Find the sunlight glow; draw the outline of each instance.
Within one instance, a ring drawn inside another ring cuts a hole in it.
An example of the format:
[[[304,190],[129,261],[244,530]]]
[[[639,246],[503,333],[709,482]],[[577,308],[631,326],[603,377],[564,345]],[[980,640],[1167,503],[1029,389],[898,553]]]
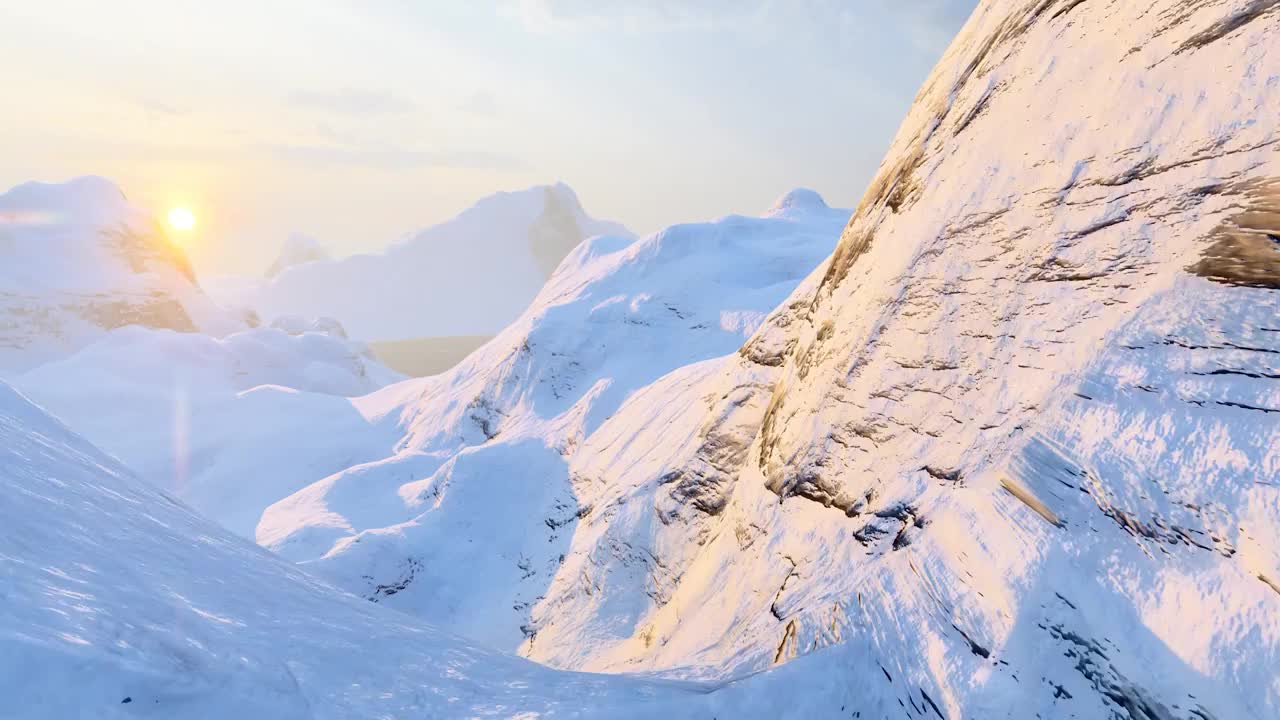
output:
[[[168,214],[168,223],[174,230],[183,231],[188,231],[195,227],[196,221],[193,213],[185,208],[178,207],[172,209]]]

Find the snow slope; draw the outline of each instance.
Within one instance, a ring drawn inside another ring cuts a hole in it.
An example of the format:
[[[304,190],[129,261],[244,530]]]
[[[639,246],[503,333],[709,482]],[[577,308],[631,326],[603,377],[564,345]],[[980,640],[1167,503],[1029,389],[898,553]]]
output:
[[[4,384],[0,383],[0,522],[6,530],[0,538],[0,694],[0,718],[170,718],[219,720],[230,717],[287,719],[442,718],[709,718],[846,718],[868,680],[842,674],[841,659],[816,655],[771,673],[724,685],[562,672],[480,647],[421,621],[339,591],[197,515],[161,491],[141,481]]]
[[[529,309],[519,320],[447,374],[392,386],[359,401],[378,416],[397,419],[404,433],[393,453],[333,475],[268,508],[256,533],[260,543],[365,597],[428,617],[454,630],[507,649],[515,649],[528,633],[529,608],[540,598],[570,542],[583,507],[575,500],[571,467],[574,453],[633,393],[674,370],[734,352],[775,305],[828,254],[850,211],[829,208],[811,191],[795,191],[762,217],[729,216],[713,222],[675,226],[639,241],[603,236],[586,241],[570,254]]]
[[[139,480],[4,385],[0,384],[0,515],[5,531],[0,547],[5,602],[0,603],[0,718],[222,718],[515,717],[645,716],[635,708],[666,698],[697,699],[694,686],[558,673],[519,659],[480,649],[432,627],[338,591],[197,516],[170,497]]]
[[[386,430],[351,397],[361,395],[403,378],[379,364],[361,344],[346,340],[341,328],[331,321],[308,324],[288,317],[276,327],[254,329],[217,339],[198,333],[184,333],[133,326],[116,330],[79,352],[12,378],[15,385],[95,444],[114,455],[147,480],[183,499],[208,517],[246,537],[252,536],[262,508],[330,472],[386,453],[398,438],[393,422]]]
[[[600,234],[631,238],[625,227],[589,218],[569,186],[558,184],[487,196],[453,219],[391,245],[383,253],[357,255],[335,260],[312,257],[310,262],[283,268],[257,293],[253,306],[264,319],[287,314],[336,317],[361,340],[398,340],[430,336],[492,335],[520,315],[561,260],[584,239]]]
[[[84,177],[60,184],[26,183],[0,195],[0,372],[11,373],[34,367],[42,362],[73,352],[114,328],[132,324],[219,335],[245,328],[243,320],[217,307],[201,290],[182,250],[167,239],[152,216],[129,204],[118,187],[99,177]]]

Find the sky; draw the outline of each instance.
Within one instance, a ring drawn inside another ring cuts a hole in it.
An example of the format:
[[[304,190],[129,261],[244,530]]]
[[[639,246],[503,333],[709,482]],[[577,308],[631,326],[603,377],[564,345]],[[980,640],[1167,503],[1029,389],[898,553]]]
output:
[[[45,0],[0,3],[0,86],[7,97],[0,115],[0,187],[93,174],[113,179],[133,201],[162,215],[174,206],[190,207],[199,222],[186,247],[201,273],[261,273],[290,233],[313,235],[338,255],[376,250],[406,234],[452,217],[485,194],[559,181],[574,187],[588,212],[646,234],[677,222],[762,212],[791,187],[813,187],[833,205],[855,206],[922,81],[973,8],[973,0],[225,0]]]

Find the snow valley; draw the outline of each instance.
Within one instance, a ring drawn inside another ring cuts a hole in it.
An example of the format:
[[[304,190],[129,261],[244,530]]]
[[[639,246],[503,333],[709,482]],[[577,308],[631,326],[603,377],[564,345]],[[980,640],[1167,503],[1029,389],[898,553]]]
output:
[[[670,227],[643,237],[589,215],[565,184],[489,196],[453,219],[371,255],[335,259],[318,241],[295,237],[261,280],[209,290],[162,231],[105,179],[23,185],[0,197],[0,523],[0,677],[5,717],[226,717],[1109,718],[1197,720],[1280,716],[1280,165],[1280,4],[1250,0],[1140,4],[1093,0],[984,0],[929,75],[857,208],[839,209],[811,190],[790,190],[768,208]],[[367,343],[466,337],[476,348],[434,374],[408,378]]]

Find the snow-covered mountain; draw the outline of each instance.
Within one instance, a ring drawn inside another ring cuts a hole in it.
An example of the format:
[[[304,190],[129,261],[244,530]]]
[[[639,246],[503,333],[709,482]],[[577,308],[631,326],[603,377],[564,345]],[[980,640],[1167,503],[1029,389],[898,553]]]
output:
[[[106,180],[87,176],[61,185],[28,183],[0,196],[0,372],[99,446],[126,462],[146,479],[198,506],[203,513],[251,537],[262,507],[332,471],[385,451],[395,440],[369,443],[370,425],[349,400],[405,378],[380,364],[363,344],[349,340],[340,324],[331,319],[278,318],[270,328],[247,329],[247,321],[213,303],[198,285],[181,249],[169,241],[149,213],[129,204],[119,189]],[[296,447],[273,447],[272,438],[293,433],[302,424],[349,440],[310,443],[304,457],[289,456]],[[203,482],[207,475],[241,475],[246,481],[236,485]]]
[[[343,592],[229,533],[137,477],[0,381],[0,524],[0,574],[5,602],[0,603],[0,717],[114,719],[150,717],[216,720],[230,717],[323,720],[353,720],[375,717],[539,717],[698,720],[709,718],[846,717],[869,681],[855,676],[830,680],[842,658],[817,655],[772,672],[725,685],[558,671],[476,645],[432,625]]]
[[[22,390],[143,476],[238,533],[252,537],[263,510],[276,503],[257,535],[290,558],[309,561],[360,594],[415,611],[514,650],[521,643],[530,608],[555,571],[555,550],[566,545],[576,508],[566,470],[571,452],[633,393],[674,369],[734,352],[781,299],[830,252],[850,211],[829,208],[812,192],[795,190],[762,217],[732,216],[708,223],[677,226],[640,241],[602,235],[577,246],[522,318],[451,372],[353,398],[390,380],[353,343],[292,318],[223,339],[128,327],[62,361],[49,363],[15,379]],[[433,593],[427,581],[397,593],[387,590],[424,557],[443,580]],[[400,497],[427,483],[438,496],[446,483],[455,489],[435,512],[419,498]],[[440,533],[459,542],[436,542]]]
[[[588,716],[1260,719],[1280,716],[1280,210],[1280,128],[1269,120],[1280,105],[1280,4],[1271,0],[985,0],[930,75],[852,219],[804,190],[788,194],[764,216],[674,227],[642,240],[604,236],[577,244],[522,317],[452,371],[350,398],[292,406],[301,393],[249,391],[264,404],[226,413],[236,444],[203,477],[250,519],[277,494],[302,488],[267,508],[256,528],[258,542],[370,602],[359,603],[232,540],[136,482],[121,490],[122,470],[1,390],[0,482],[8,482],[0,563],[14,564],[16,602],[0,604],[5,639],[36,659],[35,637],[55,652],[50,678],[72,677],[63,654],[110,646],[101,680],[57,700],[80,704],[118,694],[119,667],[146,680],[147,698],[192,664],[253,711],[305,697],[315,715],[580,713]],[[422,619],[563,669],[666,672],[734,684],[671,686],[560,675],[471,647],[418,624]],[[144,610],[174,591],[195,612],[188,644],[169,643]],[[127,569],[86,540],[85,527],[111,529],[92,542],[158,559]],[[5,672],[24,700],[46,687]],[[256,605],[224,588],[264,588]],[[185,697],[221,702],[201,685]],[[19,616],[44,602],[59,612]]]
[[[823,662],[864,683],[855,708],[866,717],[901,712],[948,717],[1267,718],[1280,710],[1280,525],[1279,244],[1280,133],[1264,119],[1280,102],[1280,13],[1272,1],[1123,3],[1098,0],[992,0],[980,6],[925,85],[832,257],[775,310],[738,352],[716,360],[726,345],[685,353],[701,314],[685,319],[687,298],[731,273],[743,250],[727,246],[694,277],[675,262],[648,278],[622,266],[678,251],[681,229],[613,255],[587,244],[512,330],[443,380],[383,391],[383,402],[402,402],[406,436],[395,457],[340,473],[267,510],[259,540],[371,599],[421,613],[496,643],[511,643],[510,620],[527,612],[522,653],[558,666],[604,670],[673,668],[719,678],[760,670],[830,645]],[[635,284],[592,289],[592,262]],[[600,371],[599,346],[611,368],[635,363],[637,374]],[[725,242],[754,237],[732,220]]]
[[[576,449],[636,391],[676,369],[733,353],[765,317],[830,251],[850,211],[829,209],[813,192],[796,191],[763,217],[730,216],[713,222],[676,226],[638,241],[602,236],[583,243],[567,258],[529,310],[513,325],[449,373],[392,387],[362,401],[380,417],[397,418],[405,433],[393,453],[335,474],[268,508],[257,531],[258,541],[365,597],[426,616],[463,634],[514,650],[526,635],[530,607],[541,596],[568,547],[581,507],[576,500],[570,462]]]
[[[430,336],[485,335],[494,334],[519,316],[563,258],[586,238],[600,234],[631,239],[632,235],[620,225],[590,218],[569,186],[558,184],[487,196],[456,217],[391,245],[383,252],[329,260],[309,251],[307,263],[286,263],[275,277],[257,292],[252,304],[265,320],[279,315],[330,316],[340,319],[354,337],[364,340],[398,340]]]
[[[288,238],[281,248],[279,255],[268,268],[265,274],[266,279],[273,279],[286,269],[312,262],[330,260],[332,254],[316,239],[306,235],[295,233]]]
[[[1280,104],[1280,5],[1257,1],[1124,3],[1101,0],[992,0],[982,3],[924,86],[831,259],[775,312],[735,358],[670,375],[632,398],[577,449],[568,471],[580,519],[553,583],[533,609],[527,655],[556,665],[598,669],[698,667],[717,677],[764,668],[833,644],[853,675],[877,680],[856,707],[872,718],[901,710],[942,717],[1269,718],[1280,709],[1280,404],[1280,128],[1268,119]]]
[[[60,184],[26,183],[0,195],[0,373],[17,372],[79,349],[114,328],[133,324],[184,331],[200,331],[220,335],[247,327],[243,319],[221,309],[202,293],[183,251],[169,240],[151,215],[129,204],[120,189],[103,178],[84,177]]]

